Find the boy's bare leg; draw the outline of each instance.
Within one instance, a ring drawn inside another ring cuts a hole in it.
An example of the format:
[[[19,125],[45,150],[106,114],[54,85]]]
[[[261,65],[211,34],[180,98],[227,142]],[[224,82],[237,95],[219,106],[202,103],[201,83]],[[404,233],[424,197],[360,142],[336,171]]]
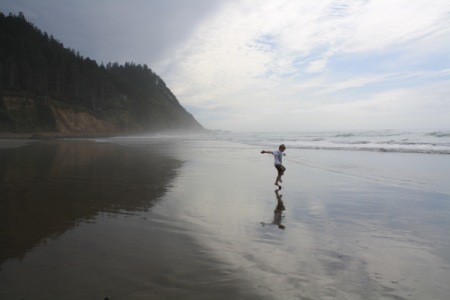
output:
[[[281,186],[277,183],[279,182],[283,182],[281,180],[281,175],[278,175],[276,179],[275,184],[277,186]]]

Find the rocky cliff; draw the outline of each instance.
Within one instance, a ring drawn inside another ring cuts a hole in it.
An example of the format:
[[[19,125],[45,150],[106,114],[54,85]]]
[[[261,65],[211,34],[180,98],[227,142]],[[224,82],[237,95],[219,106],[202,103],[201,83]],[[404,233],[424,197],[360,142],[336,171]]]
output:
[[[43,100],[38,97],[26,96],[2,96],[0,103],[0,132],[21,133],[28,133],[37,136],[108,136],[120,134],[134,134],[167,131],[204,131],[203,127],[190,115],[182,112],[172,112],[174,118],[168,122],[155,120],[142,124],[127,110],[114,110],[108,111],[102,115],[96,115],[88,110],[58,102],[50,99]]]
[[[103,135],[132,134],[167,131],[204,131],[203,126],[196,121],[194,117],[185,110],[161,78],[145,65],[109,63],[104,65],[82,56],[73,50],[66,48],[52,36],[42,32],[26,20],[23,14],[5,16],[0,11],[0,132],[67,135]]]

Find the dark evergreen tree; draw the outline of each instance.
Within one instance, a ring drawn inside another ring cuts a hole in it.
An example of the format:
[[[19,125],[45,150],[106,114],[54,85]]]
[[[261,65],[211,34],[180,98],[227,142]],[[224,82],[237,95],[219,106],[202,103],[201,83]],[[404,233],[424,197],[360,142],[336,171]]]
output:
[[[99,117],[106,115],[112,111],[125,110],[131,113],[143,127],[161,126],[174,126],[175,120],[183,115],[191,116],[187,113],[161,79],[147,66],[128,62],[123,65],[117,63],[110,63],[98,65],[96,61],[82,56],[73,49],[66,48],[52,36],[42,32],[27,20],[23,14],[5,16],[0,12],[0,93],[4,95],[13,93],[31,96],[41,99],[52,99],[89,112]],[[6,119],[5,114],[1,115],[2,106],[0,106],[0,118]],[[193,124],[201,129],[201,126],[194,120]]]

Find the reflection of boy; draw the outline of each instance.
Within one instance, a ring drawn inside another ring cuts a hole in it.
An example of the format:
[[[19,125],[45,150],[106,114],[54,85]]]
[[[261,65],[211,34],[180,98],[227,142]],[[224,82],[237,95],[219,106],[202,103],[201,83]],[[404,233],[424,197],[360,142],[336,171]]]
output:
[[[278,173],[276,178],[275,185],[279,187],[281,190],[281,186],[277,183],[282,183],[281,176],[284,175],[284,171],[287,169],[282,165],[282,156],[286,154],[282,153],[284,152],[286,148],[284,144],[279,145],[279,150],[272,151],[262,150],[261,153],[263,154],[267,153],[268,154],[272,154],[274,155],[275,163],[274,162],[276,170],[277,168]]]
[[[260,223],[264,226],[269,225],[275,225],[279,228],[284,230],[285,229],[285,225],[281,224],[284,217],[282,213],[285,209],[285,207],[282,199],[282,195],[279,194],[279,189],[275,190],[275,191],[277,202],[277,204],[274,211],[274,215],[272,223],[266,223],[262,222]]]
[[[285,226],[281,224],[283,216],[282,215],[282,211],[285,210],[285,207],[282,200],[282,195],[279,195],[278,190],[275,191],[275,192],[277,200],[277,205],[274,211],[274,217],[273,224],[277,225],[279,229],[285,229]]]

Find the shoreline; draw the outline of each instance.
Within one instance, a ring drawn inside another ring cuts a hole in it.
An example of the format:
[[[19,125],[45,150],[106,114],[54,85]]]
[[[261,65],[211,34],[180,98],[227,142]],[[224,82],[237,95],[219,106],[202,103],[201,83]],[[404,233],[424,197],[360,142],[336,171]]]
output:
[[[92,134],[72,133],[68,134],[66,133],[48,132],[26,133],[2,132],[0,132],[0,140],[10,140],[19,139],[26,140],[24,139],[33,140],[51,140],[58,139],[81,138],[107,138],[111,137],[120,136],[119,134]]]
[[[24,139],[35,140],[52,140],[63,139],[104,138],[109,138],[129,136],[151,135],[166,134],[184,134],[188,135],[193,133],[198,134],[210,133],[213,131],[206,129],[203,131],[194,131],[172,130],[150,131],[125,132],[105,133],[71,133],[49,132],[35,132],[27,133],[5,132],[0,132],[0,140],[12,140],[19,139],[26,140]]]
[[[16,138],[0,138],[0,150],[14,148],[21,147],[29,144],[34,142],[34,141],[30,139]]]

